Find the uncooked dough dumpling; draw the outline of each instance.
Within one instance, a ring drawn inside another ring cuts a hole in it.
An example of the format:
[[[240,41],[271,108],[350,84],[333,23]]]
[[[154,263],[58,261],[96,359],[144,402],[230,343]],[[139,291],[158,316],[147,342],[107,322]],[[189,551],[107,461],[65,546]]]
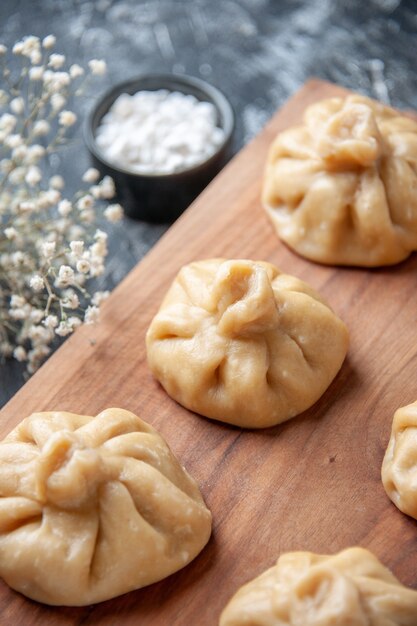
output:
[[[416,626],[417,612],[417,592],[404,586],[367,550],[355,547],[343,551],[333,556],[316,555],[308,552],[296,552],[284,554],[279,558],[277,564],[238,590],[224,610],[220,619],[220,626]]]
[[[130,412],[120,409],[107,409],[95,417],[62,412],[36,413],[25,419],[0,444],[0,576],[13,588],[35,600],[52,605],[85,605],[99,602],[158,581],[188,564],[205,547],[211,532],[211,514],[206,507],[195,482],[179,464],[163,439],[153,428]]]
[[[397,410],[394,416],[391,435],[382,466],[382,480],[386,493],[395,505],[403,512],[417,519],[417,402]]]
[[[263,191],[263,204],[280,238],[302,256],[320,263],[365,266],[375,266],[395,264],[407,258],[417,247],[417,123],[392,109],[366,97],[352,95],[345,98],[331,98],[314,104],[306,110],[303,124],[280,133],[271,147],[266,168]]]
[[[147,333],[147,352],[150,369],[171,397],[187,408],[205,416],[244,427],[257,428],[275,425],[295,416],[310,407],[322,395],[337,373],[345,357],[348,344],[348,333],[344,324],[312,288],[297,278],[282,273],[271,264],[259,261],[214,259],[196,262],[182,268],[168,292]]]

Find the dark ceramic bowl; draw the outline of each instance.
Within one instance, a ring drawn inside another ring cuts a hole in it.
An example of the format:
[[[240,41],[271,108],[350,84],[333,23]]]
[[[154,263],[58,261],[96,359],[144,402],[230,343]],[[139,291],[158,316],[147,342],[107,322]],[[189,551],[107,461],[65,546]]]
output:
[[[234,128],[234,115],[230,104],[224,95],[217,89],[203,81],[196,78],[166,74],[159,75],[146,75],[118,84],[104,95],[93,108],[84,127],[84,137],[94,165],[102,174],[111,176],[115,182],[118,201],[122,204],[126,214],[133,218],[154,222],[172,222],[181,214],[221,169],[230,157],[232,136]],[[202,163],[185,170],[169,174],[140,174],[134,173],[107,160],[96,143],[95,134],[100,122],[118,96],[124,93],[133,94],[141,90],[153,90],[165,89],[195,96],[198,100],[213,103],[217,112],[217,125],[224,129],[225,136],[224,141],[210,158]]]

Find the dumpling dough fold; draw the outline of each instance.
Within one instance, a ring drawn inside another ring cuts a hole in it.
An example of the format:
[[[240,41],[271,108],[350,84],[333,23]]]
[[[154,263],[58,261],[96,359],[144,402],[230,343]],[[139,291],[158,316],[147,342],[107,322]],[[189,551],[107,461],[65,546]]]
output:
[[[171,397],[186,407],[205,416],[245,427],[258,428],[275,425],[297,415],[312,405],[326,390],[341,366],[347,352],[348,336],[346,327],[319,295],[308,285],[295,277],[284,274],[271,264],[258,261],[213,259],[193,263],[182,268],[168,292],[147,333],[147,353],[150,369]]]
[[[195,482],[179,464],[163,439],[154,429],[132,413],[121,409],[107,409],[95,417],[62,412],[36,413],[25,419],[0,444],[0,575],[13,588],[33,599],[52,605],[85,605],[99,602],[158,581],[188,564],[205,547],[211,532],[211,514],[206,507]]]
[[[266,166],[262,198],[264,206],[280,238],[301,255],[318,262],[329,264],[372,266],[395,264],[408,257],[417,247],[417,123],[392,109],[366,97],[352,95],[345,98],[334,98],[318,102],[306,109],[303,125],[281,132],[272,144]]]
[[[401,511],[417,520],[417,402],[413,403],[397,410],[393,418],[391,437],[384,458],[382,468],[382,479],[385,490],[390,499]]]
[[[306,552],[296,552],[284,554],[279,558],[276,565],[239,589],[226,606],[220,618],[220,626],[415,626],[417,613],[417,592],[404,586],[367,550],[356,547],[347,549],[333,556],[324,556]]]

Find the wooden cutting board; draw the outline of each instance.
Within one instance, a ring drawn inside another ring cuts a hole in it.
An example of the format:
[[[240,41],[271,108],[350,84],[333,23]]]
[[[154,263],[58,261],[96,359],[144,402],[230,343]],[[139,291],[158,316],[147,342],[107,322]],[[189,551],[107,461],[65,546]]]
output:
[[[0,624],[19,626],[69,625],[216,626],[222,608],[239,586],[272,565],[282,551],[299,550],[331,553],[356,544],[370,548],[405,584],[417,587],[417,527],[415,522],[398,511],[386,497],[380,479],[380,468],[395,409],[417,399],[417,255],[396,267],[371,270],[335,268],[316,265],[295,255],[277,239],[260,206],[261,177],[268,148],[276,133],[300,121],[304,108],[318,99],[347,93],[342,88],[316,80],[307,83],[273,118],[264,130],[225,169],[114,292],[105,306],[99,326],[80,328],[1,411],[1,437],[32,411],[60,409],[92,415],[109,406],[126,407],[156,426],[180,460],[199,483],[214,518],[214,531],[208,546],[188,567],[159,583],[96,606],[77,609],[46,607],[28,600],[0,582]],[[262,431],[244,431],[194,415],[172,401],[152,378],[147,368],[144,339],[147,327],[172,279],[182,265],[196,259],[219,257],[264,259],[314,285],[350,328],[351,343],[348,357],[335,381],[321,399],[306,413],[280,426]]]

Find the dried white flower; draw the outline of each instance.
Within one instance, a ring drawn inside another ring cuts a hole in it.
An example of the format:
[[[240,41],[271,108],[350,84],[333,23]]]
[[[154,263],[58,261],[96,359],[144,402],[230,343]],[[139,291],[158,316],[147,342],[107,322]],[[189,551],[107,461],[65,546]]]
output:
[[[114,182],[112,178],[108,176],[105,176],[99,185],[100,190],[101,190],[100,194],[100,198],[105,199],[110,199],[114,197],[115,193],[115,187]]]
[[[55,315],[49,315],[43,320],[43,325],[44,323],[45,327],[52,329],[56,328],[58,325],[58,317]]]
[[[111,204],[105,209],[104,214],[106,218],[109,222],[113,222],[113,223],[121,220],[123,216],[123,210],[120,204]]]
[[[18,234],[17,230],[13,227],[7,227],[9,228],[5,228],[4,233],[7,239],[11,240],[15,240],[17,238]]]
[[[76,114],[70,111],[66,110],[65,110],[60,113],[59,118],[59,124],[63,126],[68,127],[72,126],[77,120],[77,118]]]
[[[56,43],[55,37],[50,35],[41,42],[37,36],[25,37],[13,47],[13,53],[24,57],[18,73],[8,69],[5,57],[3,74],[9,88],[0,90],[0,143],[2,150],[0,161],[0,222],[3,226],[0,236],[0,357],[11,357],[25,362],[28,374],[34,372],[51,351],[55,336],[65,337],[83,322],[92,323],[98,319],[99,306],[109,292],[91,292],[88,281],[104,272],[107,249],[107,234],[95,228],[103,213],[96,208],[97,200],[113,198],[115,190],[113,180],[107,176],[99,183],[100,173],[92,167],[82,177],[88,188],[75,193],[73,199],[60,199],[65,179],[51,170],[60,159],[54,160],[54,154],[65,141],[68,129],[76,122],[76,115],[65,105],[71,98],[72,81],[77,79],[77,96],[82,85],[83,68],[76,64],[71,65],[68,71],[64,71],[65,56],[48,52]],[[116,204],[104,209],[107,220],[114,221],[122,215],[121,207]],[[93,75],[105,72],[105,63],[96,59],[89,66]],[[6,55],[8,49],[0,44],[0,55]],[[38,138],[45,138],[41,145]]]
[[[12,133],[16,125],[17,121],[16,117],[8,113],[4,113],[0,118],[0,130],[8,134]]]
[[[84,252],[84,242],[82,241],[76,241],[76,240],[70,242],[70,249],[72,253],[75,257],[81,257]]]
[[[60,215],[64,217],[68,216],[71,212],[72,210],[72,206],[71,202],[66,199],[62,199],[58,204],[58,211]]]
[[[86,195],[79,199],[77,203],[77,208],[81,211],[92,208],[94,204],[94,199],[91,195],[87,194]]]
[[[77,64],[73,64],[69,69],[70,78],[75,79],[84,75],[84,69],[80,66]]]
[[[62,176],[59,175],[55,175],[50,179],[49,184],[52,189],[58,190],[62,190],[65,186],[65,182]]]
[[[57,54],[55,53],[50,55],[49,59],[48,66],[53,68],[55,70],[62,68],[65,62],[65,56],[61,54]]]
[[[48,50],[54,47],[56,42],[56,37],[53,35],[51,34],[47,36],[42,40],[42,47],[47,50]]]
[[[70,75],[66,72],[55,72],[50,70],[46,70],[43,77],[43,81],[45,85],[50,92],[56,93],[62,90],[70,84]]]
[[[12,112],[13,113],[17,115],[23,114],[25,105],[24,101],[22,97],[14,97],[10,102],[10,108]]]
[[[27,359],[27,355],[26,350],[21,346],[19,346],[15,348],[13,352],[13,355],[16,360],[20,362],[24,361]]]
[[[59,326],[55,329],[55,333],[59,336],[64,337],[72,333],[72,327],[69,325],[67,320],[64,320],[60,322]]]
[[[16,294],[13,294],[10,299],[10,307],[13,308],[19,308],[23,307],[26,303],[26,301],[23,297]]]
[[[34,186],[38,184],[41,180],[42,179],[42,175],[40,169],[36,166],[30,166],[25,177],[25,180],[29,186]]]
[[[29,164],[35,164],[45,155],[46,151],[44,147],[38,144],[33,144],[27,148],[26,162]]]
[[[76,266],[76,270],[81,273],[84,274],[88,273],[90,270],[90,264],[88,260],[86,259],[81,259],[77,261]]]
[[[29,69],[29,76],[30,80],[35,81],[39,81],[43,79],[44,69],[42,66],[34,66]]]
[[[94,306],[88,306],[85,312],[84,318],[84,322],[87,324],[92,324],[97,322],[99,318],[99,309],[98,307],[93,305]]]
[[[65,265],[61,265],[59,269],[58,276],[59,283],[63,286],[69,284],[73,281],[74,277],[74,270],[69,266]]]
[[[92,299],[92,304],[96,306],[99,306],[109,297],[110,293],[109,291],[97,291],[94,295]]]
[[[62,304],[64,308],[68,308],[73,310],[77,309],[80,305],[80,303],[78,295],[72,290],[67,290],[64,295],[64,297],[62,301]]]
[[[49,123],[46,120],[43,119],[36,121],[34,125],[33,126],[33,132],[34,136],[43,136],[47,135],[50,131],[51,128]]]
[[[103,75],[106,73],[107,65],[106,67],[106,62],[104,60],[92,59],[94,60],[90,60],[88,64],[92,74],[97,75]]]
[[[96,168],[90,168],[88,169],[87,169],[82,178],[83,181],[89,183],[94,183],[99,179],[100,173]]]
[[[43,278],[38,274],[36,274],[31,277],[30,282],[30,286],[34,291],[38,292],[44,289],[45,284]]]
[[[4,143],[7,147],[12,149],[23,144],[23,138],[18,134],[14,134],[7,136],[6,139],[5,138]]]
[[[57,93],[54,93],[51,97],[51,106],[54,111],[58,111],[64,107],[62,106],[65,106],[66,101],[65,97],[61,94]]]
[[[29,213],[35,211],[37,207],[36,206],[35,202],[27,200],[19,203],[19,210],[24,213]]]
[[[42,254],[46,259],[50,259],[55,255],[56,249],[56,243],[54,242],[46,242],[42,244],[41,249]]]

